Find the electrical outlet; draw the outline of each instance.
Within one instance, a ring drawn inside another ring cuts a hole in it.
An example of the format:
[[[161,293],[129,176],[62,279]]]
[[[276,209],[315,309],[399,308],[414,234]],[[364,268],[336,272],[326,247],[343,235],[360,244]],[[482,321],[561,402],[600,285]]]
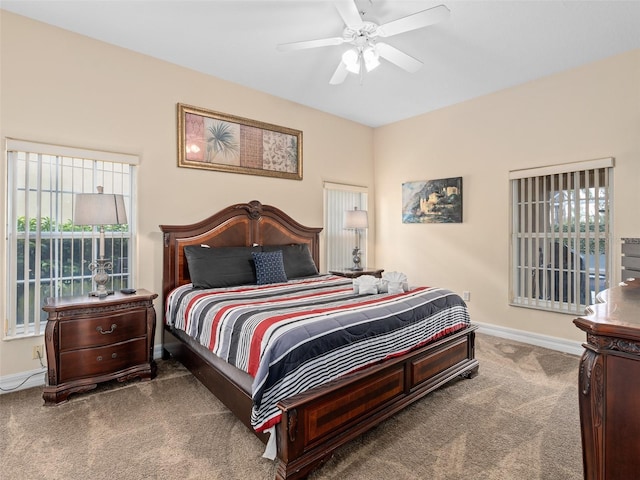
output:
[[[34,359],[45,358],[45,345],[43,344],[41,345],[37,345],[33,346],[33,353],[32,358]]]
[[[467,302],[470,301],[470,291],[464,291],[463,294],[463,300]]]

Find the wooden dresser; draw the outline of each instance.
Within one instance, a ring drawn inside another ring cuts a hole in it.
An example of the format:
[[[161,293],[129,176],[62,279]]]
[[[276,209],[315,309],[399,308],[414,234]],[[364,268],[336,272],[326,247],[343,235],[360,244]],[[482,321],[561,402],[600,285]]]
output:
[[[71,393],[84,392],[95,388],[98,383],[115,379],[122,381],[137,377],[150,380],[156,373],[156,366],[153,357],[153,350],[156,316],[152,301],[158,296],[143,289],[131,294],[116,293],[102,298],[85,296],[48,298],[42,308],[49,314],[45,334],[45,340],[48,368],[47,383],[42,394],[46,405],[54,405],[67,400]]]
[[[587,340],[579,371],[579,403],[582,435],[584,479],[627,480],[640,477],[640,277],[602,292],[598,296],[599,303],[589,307],[585,316],[573,320],[577,327],[586,332]]]

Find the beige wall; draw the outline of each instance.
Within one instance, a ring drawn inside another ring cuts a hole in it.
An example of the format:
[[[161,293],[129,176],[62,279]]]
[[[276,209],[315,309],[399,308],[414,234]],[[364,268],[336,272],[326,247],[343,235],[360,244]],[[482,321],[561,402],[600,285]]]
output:
[[[631,52],[378,129],[374,133],[376,209],[376,260],[379,266],[406,272],[412,283],[445,286],[459,292],[471,291],[470,307],[473,320],[570,340],[583,340],[581,333],[572,323],[572,316],[508,306],[509,278],[509,170],[614,156],[614,269],[616,282],[620,280],[620,237],[640,237],[640,50]],[[402,182],[452,177],[463,176],[463,224],[401,224],[401,186]]]
[[[158,224],[177,224],[198,221],[230,204],[255,200],[278,206],[302,224],[323,226],[323,180],[370,186],[373,195],[373,129],[278,98],[40,23],[0,10],[1,74],[0,136],[64,145],[140,155],[141,161],[138,174],[138,286],[160,293],[162,241]],[[176,106],[179,102],[303,130],[303,181],[298,181],[178,168],[176,156]],[[32,358],[31,345],[43,343],[41,338],[0,342],[0,376],[36,369],[40,364]],[[3,313],[6,295],[5,254],[5,221],[0,227],[2,275],[0,279],[0,302]],[[2,190],[0,197],[0,212],[5,212],[6,170],[1,161]],[[158,299],[155,309],[160,313],[161,305]]]

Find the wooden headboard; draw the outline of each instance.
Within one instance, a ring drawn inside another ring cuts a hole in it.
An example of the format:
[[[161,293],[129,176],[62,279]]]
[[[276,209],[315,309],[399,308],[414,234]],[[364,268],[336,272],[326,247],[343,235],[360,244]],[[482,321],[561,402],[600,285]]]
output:
[[[163,300],[172,289],[190,282],[190,277],[183,247],[190,245],[207,245],[214,247],[269,245],[307,244],[316,265],[319,270],[319,234],[323,228],[308,227],[301,225],[278,208],[255,201],[232,205],[197,223],[186,225],[159,225],[164,235],[163,262]]]

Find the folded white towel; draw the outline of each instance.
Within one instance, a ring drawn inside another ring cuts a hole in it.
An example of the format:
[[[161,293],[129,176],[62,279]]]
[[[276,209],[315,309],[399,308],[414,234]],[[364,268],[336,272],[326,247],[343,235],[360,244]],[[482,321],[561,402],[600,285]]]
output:
[[[389,272],[384,272],[382,275],[382,289],[389,293],[401,293],[408,290],[408,282],[406,274],[400,272],[393,271]]]
[[[377,294],[379,290],[379,279],[371,275],[363,275],[353,279],[353,285],[354,293],[361,295],[368,294]]]

